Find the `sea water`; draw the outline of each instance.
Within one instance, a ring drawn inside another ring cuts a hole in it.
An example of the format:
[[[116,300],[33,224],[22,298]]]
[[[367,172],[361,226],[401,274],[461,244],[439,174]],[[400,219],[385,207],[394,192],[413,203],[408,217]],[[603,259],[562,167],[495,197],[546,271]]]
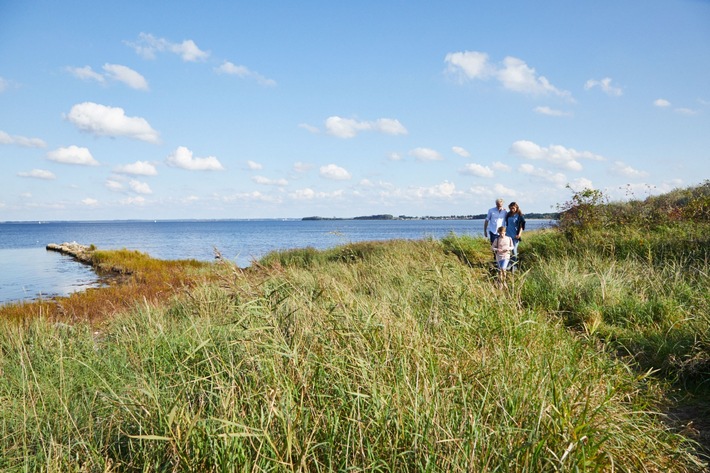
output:
[[[100,284],[98,278],[90,268],[56,252],[48,252],[45,248],[48,243],[76,242],[87,245],[93,244],[100,249],[127,249],[140,251],[158,259],[193,259],[203,261],[212,261],[217,253],[241,267],[246,267],[271,251],[307,247],[325,249],[353,242],[399,239],[441,238],[451,233],[458,235],[483,236],[483,220],[359,220],[245,220],[49,222],[0,223],[0,303],[64,295]],[[555,221],[528,219],[527,230],[551,226]]]

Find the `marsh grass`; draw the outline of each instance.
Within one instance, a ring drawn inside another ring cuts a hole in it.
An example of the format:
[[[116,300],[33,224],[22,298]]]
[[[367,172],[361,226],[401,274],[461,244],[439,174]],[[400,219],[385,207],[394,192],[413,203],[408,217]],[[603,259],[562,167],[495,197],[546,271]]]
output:
[[[458,245],[453,236],[446,244],[432,240],[347,245],[323,252],[301,250],[268,255],[250,271],[238,271],[226,264],[216,266],[218,281],[198,285],[160,304],[147,299],[94,327],[87,324],[51,324],[39,316],[20,324],[4,321],[0,336],[0,468],[4,471],[594,471],[698,471],[701,467],[688,440],[666,428],[654,410],[665,389],[650,373],[638,372],[567,329],[549,308],[536,310],[526,287],[536,276],[532,271],[519,276],[509,294],[493,290],[487,268],[466,265],[450,248]]]
[[[132,250],[96,250],[92,244],[91,264],[105,282],[105,286],[74,293],[69,296],[28,302],[11,303],[0,305],[0,319],[21,322],[25,322],[36,317],[48,320],[69,322],[82,321],[98,322],[116,313],[130,309],[136,302],[145,300],[153,302],[166,301],[175,294],[199,283],[210,279],[213,266],[208,263],[192,260],[160,260],[151,258],[147,254]]]

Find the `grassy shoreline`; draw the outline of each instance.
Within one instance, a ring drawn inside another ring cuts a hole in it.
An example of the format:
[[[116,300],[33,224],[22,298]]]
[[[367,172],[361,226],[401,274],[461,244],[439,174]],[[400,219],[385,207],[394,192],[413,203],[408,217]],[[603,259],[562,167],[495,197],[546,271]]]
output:
[[[6,471],[332,471],[337,470],[426,471],[707,471],[707,465],[693,425],[675,423],[665,414],[688,393],[706,400],[710,339],[707,222],[690,229],[681,223],[651,230],[603,228],[592,232],[549,230],[529,233],[521,245],[524,266],[504,293],[494,287],[488,244],[485,239],[451,235],[441,240],[350,243],[330,250],[303,249],[271,253],[245,271],[225,262],[197,266],[185,262],[171,266],[133,253],[101,252],[101,261],[114,258],[132,262],[134,283],[127,292],[104,293],[125,299],[125,308],[96,294],[87,295],[86,316],[33,312],[31,317],[0,318],[0,469]],[[690,249],[669,235],[700,243]],[[142,285],[161,291],[140,293]]]

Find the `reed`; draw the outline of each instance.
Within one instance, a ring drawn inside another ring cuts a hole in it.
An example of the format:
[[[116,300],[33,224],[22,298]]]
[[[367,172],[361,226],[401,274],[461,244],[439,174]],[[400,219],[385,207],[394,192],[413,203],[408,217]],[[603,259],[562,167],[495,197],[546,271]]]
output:
[[[310,471],[357,470],[406,471],[696,471],[702,467],[689,440],[671,431],[654,412],[665,386],[648,373],[639,373],[565,327],[561,321],[526,304],[526,285],[518,281],[509,294],[493,291],[487,268],[469,267],[437,240],[342,246],[316,255],[305,266],[299,252],[270,255],[249,272],[218,264],[219,280],[195,287],[162,305],[144,301],[92,328],[88,324],[56,325],[37,317],[22,325],[5,322],[0,337],[0,452],[0,469],[11,471]]]

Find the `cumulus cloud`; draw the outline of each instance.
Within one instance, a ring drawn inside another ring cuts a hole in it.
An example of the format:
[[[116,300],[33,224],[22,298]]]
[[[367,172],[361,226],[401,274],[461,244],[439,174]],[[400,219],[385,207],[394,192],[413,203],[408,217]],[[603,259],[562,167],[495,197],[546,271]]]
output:
[[[261,176],[255,176],[251,178],[253,182],[262,185],[274,186],[278,186],[282,187],[288,185],[288,181],[282,178],[280,179],[271,179]]]
[[[617,161],[612,164],[610,171],[614,174],[632,178],[642,178],[648,176],[648,172],[638,170],[621,161]]]
[[[31,148],[42,148],[46,147],[46,143],[42,140],[38,138],[30,138],[22,136],[16,135],[10,135],[5,132],[0,130],[0,144],[15,145]]]
[[[92,67],[87,65],[83,67],[67,67],[66,70],[74,76],[79,79],[84,80],[94,80],[100,83],[105,83],[106,79],[103,75],[93,70]]]
[[[47,153],[47,157],[49,160],[65,164],[70,164],[90,166],[96,166],[100,164],[95,160],[90,152],[88,148],[72,145],[68,147],[62,147]]]
[[[491,167],[495,170],[503,172],[509,172],[513,169],[510,166],[504,163],[498,162],[494,162]]]
[[[302,189],[298,189],[288,194],[288,197],[292,200],[307,201],[316,199],[323,200],[332,200],[336,199],[341,198],[343,194],[343,190],[339,190],[332,192],[324,192],[316,191],[310,188],[306,188]]]
[[[122,183],[115,180],[109,179],[107,179],[105,183],[105,187],[112,191],[117,192],[121,192],[124,188],[124,187]]]
[[[448,53],[445,58],[447,65],[447,72],[459,78],[458,79],[462,82],[468,79],[484,79],[495,73],[495,68],[488,63],[488,54],[475,51],[464,51],[462,52]]]
[[[426,187],[420,187],[413,189],[413,194],[420,198],[428,197],[439,198],[450,198],[456,194],[456,187],[454,183],[448,181],[444,181],[443,183],[432,186]]]
[[[561,117],[566,116],[571,116],[572,114],[571,112],[567,112],[559,110],[553,109],[547,106],[539,106],[534,109],[536,113],[549,116],[557,116]]]
[[[366,131],[374,131],[392,135],[406,135],[408,132],[404,126],[396,119],[385,118],[381,118],[374,121],[360,121],[352,119],[348,119],[337,116],[332,116],[326,119],[325,124],[326,132],[340,138],[354,138],[359,132]]]
[[[592,181],[586,178],[576,178],[569,183],[571,189],[576,190],[591,189],[595,189]]]
[[[263,165],[259,163],[249,160],[248,160],[246,164],[247,164],[247,168],[250,170],[259,170],[263,168]]]
[[[94,207],[98,206],[99,202],[97,199],[91,198],[86,198],[81,200],[81,203],[86,206],[90,207]]]
[[[470,154],[465,148],[457,146],[452,146],[452,151],[456,154],[463,157],[470,157]]]
[[[107,106],[91,102],[84,102],[73,106],[66,118],[80,130],[97,136],[126,137],[152,143],[159,143],[159,135],[143,117],[128,117],[122,108]]]
[[[234,75],[240,78],[248,79],[252,79],[262,86],[272,87],[277,85],[275,80],[265,77],[258,73],[257,73],[242,65],[236,65],[228,61],[224,61],[222,65],[216,68],[215,71],[220,74]]]
[[[564,174],[560,173],[556,173],[540,168],[534,166],[526,163],[519,166],[518,170],[520,173],[536,177],[546,181],[552,182],[554,184],[558,186],[565,186],[567,182],[567,178]]]
[[[51,172],[47,170],[38,169],[34,169],[28,172],[19,172],[17,175],[20,177],[33,178],[47,180],[51,180],[56,179],[56,176]]]
[[[141,194],[152,194],[152,191],[150,187],[147,183],[136,180],[130,180],[128,184],[131,190],[136,193]]]
[[[587,90],[598,87],[606,94],[612,96],[621,96],[623,93],[623,89],[611,85],[612,79],[608,77],[599,80],[591,79],[586,82],[584,86],[585,90]]]
[[[336,180],[346,180],[351,179],[351,174],[345,169],[341,167],[334,164],[330,164],[325,166],[320,167],[320,176],[327,179]]]
[[[660,98],[656,99],[653,103],[654,106],[661,108],[666,108],[671,106],[671,104],[668,100]]]
[[[392,152],[387,155],[388,159],[392,161],[400,161],[403,159],[401,154],[396,152]]]
[[[409,151],[409,155],[415,158],[419,161],[437,161],[444,160],[440,153],[435,150],[428,148],[423,147],[419,147]]]
[[[491,168],[475,163],[467,163],[464,168],[461,172],[463,174],[472,175],[485,178],[489,178],[494,177],[495,173]]]
[[[105,85],[108,79],[123,83],[131,88],[139,90],[148,90],[148,85],[147,81],[141,74],[130,68],[124,65],[112,64],[107,64],[103,65],[104,74],[94,71],[90,66],[78,67],[67,67],[66,70],[76,77],[82,80],[94,80]]]
[[[122,174],[138,175],[151,176],[158,174],[156,167],[152,164],[146,161],[137,161],[137,162],[120,166],[117,166],[114,170],[114,172]]]
[[[535,160],[542,160],[559,167],[574,171],[578,171],[582,169],[582,165],[578,160],[585,159],[600,161],[606,160],[602,156],[586,151],[579,151],[559,145],[552,145],[548,147],[542,147],[533,142],[525,140],[520,140],[513,143],[510,149],[510,152],[524,158]]]
[[[302,173],[307,172],[313,168],[312,164],[308,163],[300,162],[301,161],[294,163],[293,168],[295,172]]]
[[[151,34],[144,33],[140,33],[137,42],[124,42],[129,46],[133,48],[139,55],[147,59],[154,59],[157,53],[167,52],[175,54],[181,57],[183,61],[188,62],[204,61],[209,57],[210,52],[200,50],[193,40],[185,40],[180,43],[175,43],[163,38],[157,38]]]
[[[120,82],[134,89],[141,90],[148,90],[148,82],[141,74],[126,66],[115,64],[104,64],[103,69],[108,77],[113,80]]]
[[[175,151],[166,158],[166,162],[169,166],[194,171],[221,171],[225,169],[216,157],[211,156],[202,158],[196,157],[193,156],[193,152],[184,146],[179,146]]]
[[[491,64],[486,53],[475,51],[464,51],[462,52],[448,53],[445,58],[448,73],[457,77],[460,82],[468,80],[485,80],[489,78],[496,78],[504,88],[515,92],[533,95],[555,95],[571,100],[571,93],[560,89],[552,85],[546,77],[537,74],[536,70],[528,65],[521,59],[509,56],[504,58],[500,64]]]

